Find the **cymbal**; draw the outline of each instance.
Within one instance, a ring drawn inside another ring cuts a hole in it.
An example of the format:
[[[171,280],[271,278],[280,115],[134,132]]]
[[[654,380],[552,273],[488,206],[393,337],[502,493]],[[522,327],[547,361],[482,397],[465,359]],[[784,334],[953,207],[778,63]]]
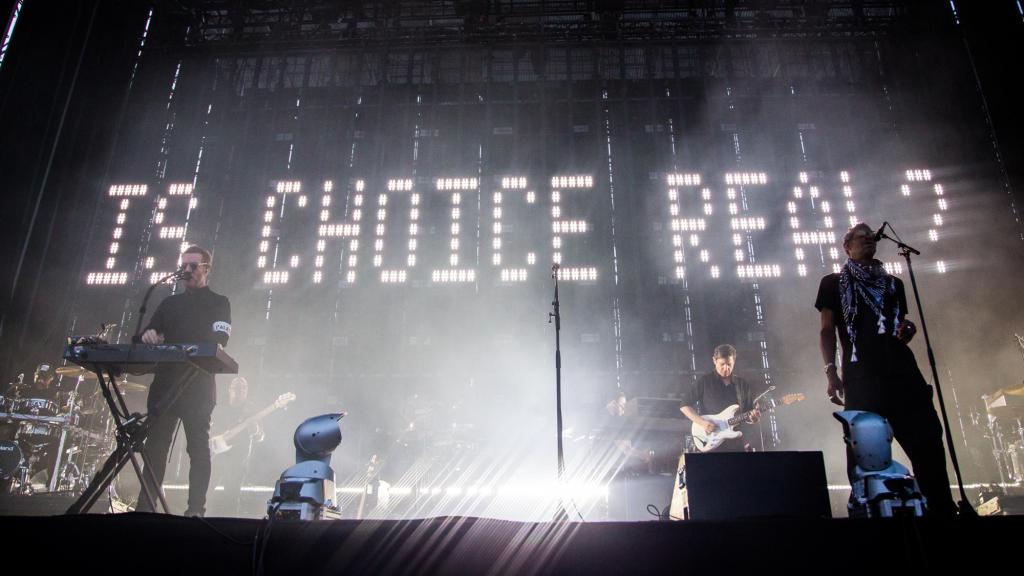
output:
[[[126,379],[122,379],[117,382],[120,389],[125,392],[143,392],[149,390],[149,385],[130,381]]]
[[[70,377],[82,377],[85,379],[96,379],[95,373],[76,365],[69,365],[55,368],[55,373],[58,375]]]

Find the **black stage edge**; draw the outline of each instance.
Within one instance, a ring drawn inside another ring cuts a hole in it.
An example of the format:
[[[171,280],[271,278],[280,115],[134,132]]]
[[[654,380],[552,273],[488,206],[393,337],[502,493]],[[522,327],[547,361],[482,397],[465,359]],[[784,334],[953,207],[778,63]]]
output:
[[[697,570],[817,573],[947,573],[951,568],[984,569],[1017,564],[1024,517],[1007,516],[984,518],[856,520],[844,519],[820,520],[762,519],[717,522],[529,523],[461,517],[400,521],[278,521],[271,528],[261,573],[269,575],[358,574],[674,574]],[[256,574],[253,546],[267,541],[266,521],[221,518],[199,519],[130,512],[116,515],[29,517],[0,517],[6,574],[13,564],[42,573],[209,574]]]

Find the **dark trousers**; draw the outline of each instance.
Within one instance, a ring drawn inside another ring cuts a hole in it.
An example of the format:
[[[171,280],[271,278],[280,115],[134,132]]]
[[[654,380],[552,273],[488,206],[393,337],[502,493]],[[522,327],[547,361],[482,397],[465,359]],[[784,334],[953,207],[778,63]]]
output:
[[[950,482],[947,471],[942,426],[932,403],[932,387],[925,384],[921,381],[913,384],[889,382],[888,395],[874,394],[859,394],[849,386],[861,384],[856,382],[847,384],[847,409],[869,411],[885,417],[893,428],[895,438],[910,459],[914,475],[926,499],[930,514],[947,516],[955,514],[956,509],[951,493]]]
[[[253,442],[251,438],[237,437],[231,450],[217,456],[216,465],[220,482],[224,487],[223,493],[214,500],[214,514],[229,516],[238,516],[242,513],[241,490],[243,484],[247,477]]]
[[[148,465],[158,485],[163,484],[169,451],[178,422],[182,423],[185,434],[187,452],[190,460],[189,479],[188,513],[205,514],[206,499],[211,477],[211,456],[209,445],[211,417],[213,409],[212,405],[191,405],[180,401],[158,417],[149,430],[144,451]],[[152,511],[141,493],[137,505],[137,511]]]

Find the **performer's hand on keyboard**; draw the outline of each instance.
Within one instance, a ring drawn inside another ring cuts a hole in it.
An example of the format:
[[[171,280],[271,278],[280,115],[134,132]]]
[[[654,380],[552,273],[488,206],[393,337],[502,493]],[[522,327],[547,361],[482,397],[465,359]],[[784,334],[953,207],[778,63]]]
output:
[[[164,337],[153,329],[149,329],[144,332],[141,337],[142,342],[149,345],[153,345],[162,344],[164,340]]]

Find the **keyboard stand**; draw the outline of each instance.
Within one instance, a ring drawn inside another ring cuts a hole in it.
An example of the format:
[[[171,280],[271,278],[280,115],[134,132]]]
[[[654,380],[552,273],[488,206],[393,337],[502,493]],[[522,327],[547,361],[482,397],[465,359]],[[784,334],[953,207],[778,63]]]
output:
[[[101,391],[115,421],[117,446],[94,477],[84,492],[67,510],[65,514],[80,514],[88,512],[113,481],[124,466],[130,461],[142,488],[140,497],[146,499],[151,510],[157,510],[156,503],[160,503],[165,513],[169,513],[169,508],[160,485],[153,476],[144,451],[144,445],[149,429],[177,400],[182,393],[190,386],[194,375],[200,370],[191,364],[169,394],[148,414],[130,413],[116,381],[117,369],[124,365],[96,363],[88,366],[98,377]],[[143,466],[138,462],[141,457]]]

